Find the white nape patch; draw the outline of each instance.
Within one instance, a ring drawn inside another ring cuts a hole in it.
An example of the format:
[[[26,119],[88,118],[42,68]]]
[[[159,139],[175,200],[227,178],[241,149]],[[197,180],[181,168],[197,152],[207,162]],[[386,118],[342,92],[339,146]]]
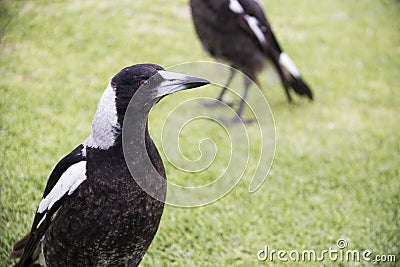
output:
[[[247,15],[243,16],[246,20],[251,29],[256,36],[259,41],[264,44],[265,42],[266,44],[266,39],[262,30],[260,27],[259,22],[255,17]]]
[[[230,0],[229,7],[231,11],[237,14],[239,14],[244,13],[244,9],[243,8],[239,2],[238,0]]]
[[[110,83],[105,90],[101,98],[92,123],[92,132],[82,145],[94,148],[99,148],[104,150],[114,145],[116,137],[116,129],[120,128],[118,121],[117,111],[116,104],[116,95],[114,89]]]
[[[298,77],[300,76],[300,72],[294,63],[291,59],[286,53],[282,52],[280,55],[279,59],[279,63],[289,71],[293,76]]]
[[[51,209],[54,204],[66,194],[71,195],[86,178],[86,161],[82,161],[70,166],[61,176],[58,181],[55,185],[47,195],[40,203],[37,212],[42,213],[47,210]]]

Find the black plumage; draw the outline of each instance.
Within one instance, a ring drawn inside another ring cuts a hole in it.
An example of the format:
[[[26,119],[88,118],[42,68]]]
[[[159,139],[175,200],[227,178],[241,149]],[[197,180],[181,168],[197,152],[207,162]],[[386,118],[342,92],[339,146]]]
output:
[[[279,44],[263,11],[262,5],[259,0],[191,0],[190,3],[194,25],[197,33],[205,49],[212,56],[227,62],[234,68],[239,70],[245,74],[252,80],[259,84],[257,80],[257,73],[261,71],[265,64],[266,58],[270,59],[279,75],[287,96],[288,101],[293,102],[289,91],[292,89],[298,94],[313,99],[312,92],[301,76],[297,68],[286,53],[283,52]],[[234,76],[235,72],[233,70],[224,88],[218,98],[220,102]],[[245,80],[245,91],[243,96],[243,100],[246,98],[248,89],[250,82]],[[242,100],[237,112],[240,117],[245,103]]]
[[[15,245],[10,257],[20,259],[16,266],[31,266],[37,264],[44,266],[137,266],[146,252],[156,233],[163,211],[166,188],[166,176],[161,158],[149,134],[147,126],[147,116],[152,106],[164,96],[176,91],[205,85],[209,82],[199,78],[167,72],[159,66],[151,64],[140,64],[125,68],[114,76],[102,97],[92,123],[92,132],[89,138],[62,159],[56,166],[50,176],[29,233]],[[143,118],[143,120],[129,121],[131,125],[143,131],[142,135],[148,157],[158,174],[146,171],[138,172],[145,175],[149,173],[144,179],[150,183],[157,183],[154,187],[161,199],[156,199],[147,194],[136,182],[136,178],[129,170],[123,153],[122,136],[122,129],[128,104],[140,87],[141,100],[135,103],[135,109],[140,115],[132,118]],[[139,87],[143,84],[147,84],[152,75],[158,75],[152,86]],[[163,178],[157,179],[157,174]]]

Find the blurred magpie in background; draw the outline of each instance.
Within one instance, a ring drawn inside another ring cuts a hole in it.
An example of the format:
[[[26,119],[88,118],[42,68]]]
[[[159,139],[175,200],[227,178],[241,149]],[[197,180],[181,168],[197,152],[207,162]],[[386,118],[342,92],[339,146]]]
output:
[[[289,56],[282,50],[263,11],[262,3],[258,0],[191,0],[190,3],[194,25],[197,33],[206,51],[215,58],[228,62],[233,68],[224,88],[221,92],[217,99],[222,102],[223,96],[227,89],[235,74],[235,69],[238,69],[259,85],[256,75],[263,69],[266,58],[270,59],[279,75],[287,97],[288,101],[293,102],[289,91],[292,89],[298,94],[313,99],[312,92],[301,76],[300,72]],[[250,83],[249,79],[245,79],[245,87],[243,96],[237,111],[237,115],[241,117],[243,112],[244,102],[247,96]]]
[[[164,96],[177,91],[206,85],[208,81],[200,78],[167,72],[162,67],[152,64],[140,64],[124,68],[114,76],[102,96],[92,123],[92,131],[89,137],[80,145],[58,162],[50,176],[37,210],[30,232],[14,246],[10,258],[21,258],[16,266],[137,266],[146,252],[156,233],[163,212],[166,189],[166,175],[161,158],[148,132],[147,123],[148,114],[155,103]],[[141,118],[134,121],[129,121],[130,126],[140,130],[137,137],[147,150],[146,155],[136,155],[136,157],[149,157],[156,172],[145,170],[138,172],[144,175],[144,180],[154,184],[155,188],[163,199],[157,200],[150,196],[137,184],[135,174],[130,173],[124,157],[122,142],[122,129],[126,110],[131,99],[134,95],[142,97],[133,110],[138,113],[134,118]],[[159,75],[155,86],[140,87],[146,84],[153,75]],[[155,176],[162,177],[157,180]]]

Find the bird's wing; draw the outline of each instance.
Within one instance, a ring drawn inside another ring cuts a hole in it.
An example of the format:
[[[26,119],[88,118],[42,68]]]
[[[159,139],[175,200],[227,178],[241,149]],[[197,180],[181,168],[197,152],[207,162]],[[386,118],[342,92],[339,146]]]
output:
[[[265,55],[269,57],[273,63],[281,78],[283,84],[285,88],[292,87],[297,94],[306,95],[311,99],[313,99],[311,90],[301,77],[299,70],[289,56],[285,53],[282,50],[263,11],[261,0],[229,0],[229,8],[233,14],[234,13],[241,28],[252,36],[260,45]],[[290,97],[288,95],[289,100],[290,102]]]
[[[255,39],[260,45],[265,53],[268,53],[272,57],[277,57],[282,51],[276,39],[269,23],[263,11],[262,3],[258,0],[229,0],[229,8],[231,12],[235,14],[237,21],[241,28]]]
[[[17,266],[25,266],[33,262],[37,259],[38,245],[40,240],[44,235],[56,213],[63,204],[86,178],[86,157],[83,145],[80,145],[58,162],[49,177],[43,196],[36,213],[30,233],[25,246],[24,247],[24,251]]]

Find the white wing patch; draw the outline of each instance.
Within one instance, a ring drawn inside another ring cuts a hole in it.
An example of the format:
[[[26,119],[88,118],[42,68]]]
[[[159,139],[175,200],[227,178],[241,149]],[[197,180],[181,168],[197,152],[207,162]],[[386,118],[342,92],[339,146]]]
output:
[[[244,14],[244,18],[252,31],[256,36],[259,41],[260,42],[264,44],[265,42],[266,44],[266,39],[262,30],[260,27],[260,24],[257,18],[254,17],[247,14]],[[238,0],[230,0],[229,7],[231,11],[237,14],[242,14],[245,12]],[[255,2],[261,7],[261,3],[260,2],[256,0]]]
[[[259,21],[254,17],[249,15],[245,15],[244,17],[248,24],[251,29],[256,36],[259,41],[264,44],[265,42],[266,44],[266,39],[262,30],[260,27]]]
[[[71,195],[86,178],[86,161],[81,161],[69,167],[62,175],[58,181],[52,189],[47,195],[40,203],[37,212],[42,213],[47,210],[51,209],[52,206],[66,194]],[[39,226],[42,221],[40,221]]]
[[[231,11],[237,14],[239,14],[244,13],[244,9],[243,8],[239,2],[238,0],[230,0],[229,7]]]
[[[300,76],[300,72],[294,63],[291,59],[286,53],[282,52],[280,55],[279,59],[279,63],[289,71],[293,76],[298,77]]]
[[[47,215],[46,213],[39,222],[37,226],[38,229],[39,227],[43,222],[46,218],[46,214]]]

